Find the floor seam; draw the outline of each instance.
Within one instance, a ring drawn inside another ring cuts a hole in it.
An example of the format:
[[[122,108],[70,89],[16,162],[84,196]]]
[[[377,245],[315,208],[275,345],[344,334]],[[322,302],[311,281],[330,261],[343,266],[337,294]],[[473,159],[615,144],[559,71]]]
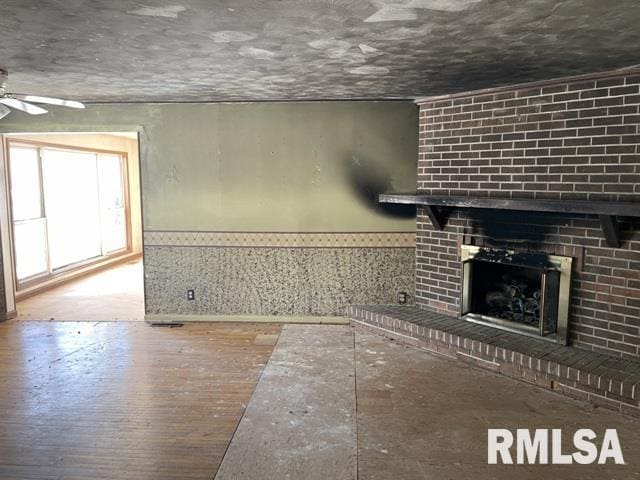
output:
[[[278,339],[271,352],[269,358],[262,368],[255,383],[254,387],[242,413],[226,446],[220,462],[214,474],[211,478],[211,480],[215,480],[223,463],[230,447],[249,406],[267,367],[271,361],[282,335],[282,333],[286,325],[283,325],[278,334]]]
[[[356,339],[356,330],[352,327],[353,350],[354,352],[354,413],[355,438],[356,442],[355,443],[356,463],[355,478],[357,480],[359,479],[359,441],[358,418],[358,401],[357,378],[357,362]]]

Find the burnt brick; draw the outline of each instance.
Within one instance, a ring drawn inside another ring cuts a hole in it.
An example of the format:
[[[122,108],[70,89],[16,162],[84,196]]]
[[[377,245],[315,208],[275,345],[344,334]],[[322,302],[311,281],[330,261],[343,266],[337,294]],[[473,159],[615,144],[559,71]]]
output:
[[[620,87],[610,89],[610,96],[628,95],[632,94],[636,94],[640,92],[640,86],[638,85],[630,85],[626,86]]]
[[[592,144],[595,145],[606,145],[617,144],[621,143],[621,137],[617,136],[607,136],[603,137],[593,137],[592,140]]]
[[[547,86],[542,88],[542,95],[546,95],[554,93],[564,92],[568,89],[566,84],[560,84],[558,85],[553,85]]]
[[[552,138],[565,137],[570,137],[575,136],[577,135],[577,131],[574,127],[573,129],[560,129],[554,130],[550,132]]]
[[[586,90],[582,92],[580,98],[582,99],[586,99],[600,97],[605,97],[609,96],[609,89],[605,88],[601,88],[603,89],[594,89]],[[624,87],[622,88],[626,88],[628,87]]]
[[[516,97],[520,98],[525,97],[539,97],[541,94],[541,89],[539,88],[532,88],[530,89],[517,91],[516,93]]]
[[[591,108],[589,109],[581,109],[579,115],[580,118],[589,117],[600,117],[605,116],[609,113],[607,108]],[[625,108],[623,107],[613,107],[616,108]]]
[[[578,135],[581,136],[591,137],[599,135],[605,135],[606,133],[606,127],[592,127],[588,128],[582,128],[578,130]]]
[[[640,95],[630,95],[625,97],[624,98],[624,103],[627,104],[636,104],[640,103]]]
[[[610,126],[606,128],[607,135],[612,135],[635,134],[637,131],[637,126],[633,125],[623,125],[619,126]]]
[[[577,138],[564,138],[562,143],[566,146],[583,146],[590,145],[591,141],[592,140],[588,137],[581,137]]]
[[[599,88],[617,86],[624,85],[625,83],[625,78],[618,77],[620,78],[614,78],[598,80],[596,83],[596,88]]]
[[[593,120],[591,119],[577,119],[573,120],[567,120],[566,123],[566,127],[568,128],[572,128],[589,127],[593,125]]]
[[[570,101],[566,104],[568,109],[573,109],[580,110],[592,108],[594,106],[595,102],[594,100],[579,100],[575,101]]]
[[[634,114],[638,112],[638,106],[636,105],[624,105],[626,106],[614,107],[609,107],[609,115],[615,116],[618,115],[627,115]]]
[[[624,97],[607,97],[605,98],[600,98],[595,101],[595,107],[599,107],[614,106],[622,105],[626,102]]]
[[[582,82],[571,83],[567,86],[569,91],[582,90],[592,89],[596,87],[595,81],[586,81]]]
[[[605,117],[599,117],[593,119],[593,126],[620,125],[624,123],[626,117],[622,116],[607,116]]]

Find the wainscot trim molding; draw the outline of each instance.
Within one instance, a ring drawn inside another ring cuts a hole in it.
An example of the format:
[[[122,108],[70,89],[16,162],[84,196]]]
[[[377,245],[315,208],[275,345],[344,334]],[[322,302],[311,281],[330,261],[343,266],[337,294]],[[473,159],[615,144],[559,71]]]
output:
[[[416,232],[330,232],[292,233],[286,232],[225,232],[197,231],[144,231],[144,246],[149,247],[161,246],[196,247],[242,247],[265,248],[415,248]]]

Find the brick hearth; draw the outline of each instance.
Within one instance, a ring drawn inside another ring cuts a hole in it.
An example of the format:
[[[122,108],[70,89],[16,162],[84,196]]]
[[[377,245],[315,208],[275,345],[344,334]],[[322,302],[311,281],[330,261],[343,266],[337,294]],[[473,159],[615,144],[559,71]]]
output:
[[[460,319],[414,307],[390,305],[373,306],[350,306],[347,314],[358,328],[365,328],[394,339],[401,343],[451,357],[556,391],[565,395],[636,416],[640,416],[640,363],[586,350],[563,346],[538,339],[502,331],[468,322]]]

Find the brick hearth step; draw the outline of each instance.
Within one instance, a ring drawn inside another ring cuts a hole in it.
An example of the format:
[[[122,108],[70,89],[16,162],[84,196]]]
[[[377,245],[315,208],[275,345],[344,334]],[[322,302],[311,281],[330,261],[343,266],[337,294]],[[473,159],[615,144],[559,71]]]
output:
[[[556,344],[537,338],[520,335],[465,321],[459,318],[452,317],[410,306],[384,305],[356,305],[348,307],[348,315],[354,325],[394,339],[402,343],[452,357],[557,391],[568,396],[640,417],[640,362],[622,359],[599,353]]]

